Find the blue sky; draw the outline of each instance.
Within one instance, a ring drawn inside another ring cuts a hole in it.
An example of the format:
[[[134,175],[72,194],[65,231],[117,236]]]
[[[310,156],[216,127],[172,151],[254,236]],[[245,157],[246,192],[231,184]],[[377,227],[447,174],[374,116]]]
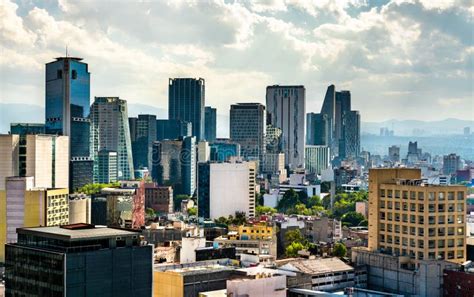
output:
[[[394,118],[403,119],[436,120],[446,118],[472,119],[474,115],[473,74],[474,32],[473,19],[474,9],[469,1],[446,0],[390,1],[283,1],[144,1],[133,3],[126,1],[19,1],[1,0],[0,5],[0,102],[5,103],[20,103],[44,105],[44,64],[63,54],[67,44],[71,55],[83,57],[89,65],[92,81],[91,96],[118,96],[131,102],[167,108],[167,85],[169,77],[202,77],[206,79],[206,105],[216,106],[219,114],[227,116],[230,104],[237,102],[264,102],[266,86],[274,84],[302,84],[306,86],[307,111],[319,111],[327,85],[335,84],[337,89],[348,89],[352,91],[353,108],[360,110],[364,121],[381,121]]]

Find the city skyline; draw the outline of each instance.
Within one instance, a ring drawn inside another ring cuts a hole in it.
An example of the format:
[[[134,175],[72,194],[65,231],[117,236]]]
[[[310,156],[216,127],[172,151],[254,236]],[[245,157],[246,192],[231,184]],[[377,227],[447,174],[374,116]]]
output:
[[[5,104],[18,103],[42,106],[44,102],[44,64],[57,56],[63,56],[67,45],[70,56],[80,56],[88,61],[92,78],[91,96],[120,96],[132,104],[142,104],[167,109],[167,82],[170,77],[204,77],[207,85],[206,104],[217,108],[218,116],[227,115],[231,104],[241,102],[265,102],[265,86],[273,85],[303,84],[307,90],[307,112],[319,112],[324,98],[324,91],[328,85],[335,84],[339,90],[351,90],[354,109],[362,111],[364,121],[380,121],[392,118],[430,120],[445,118],[469,119],[473,113],[472,94],[472,40],[468,29],[471,25],[468,1],[444,2],[419,1],[412,3],[386,3],[376,6],[357,1],[310,4],[274,2],[268,4],[244,3],[174,3],[148,3],[137,5],[123,5],[112,7],[115,11],[103,19],[98,17],[105,9],[105,4],[77,3],[14,3],[5,0],[1,5],[5,26],[1,33],[2,41],[2,58],[0,62],[2,71],[1,102]],[[128,10],[142,16],[133,26],[125,27],[117,21]],[[154,27],[161,22],[167,22],[175,35]],[[430,45],[430,55],[420,55],[420,50]],[[176,15],[184,16],[182,24],[176,24]],[[457,21],[447,24],[448,17],[458,16]],[[189,14],[195,14],[196,22],[190,21]],[[424,108],[427,112],[419,114],[419,108]],[[446,108],[451,106],[463,106],[467,108]]]

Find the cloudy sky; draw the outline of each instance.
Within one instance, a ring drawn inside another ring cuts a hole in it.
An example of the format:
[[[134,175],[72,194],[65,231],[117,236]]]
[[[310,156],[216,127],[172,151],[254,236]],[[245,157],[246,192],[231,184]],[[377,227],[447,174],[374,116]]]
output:
[[[236,102],[264,102],[266,85],[275,84],[305,84],[308,111],[319,111],[327,85],[335,84],[337,89],[348,89],[352,92],[353,108],[360,110],[364,121],[381,121],[393,118],[431,120],[449,118],[471,119],[474,115],[473,74],[474,33],[473,20],[474,9],[469,0],[363,1],[315,1],[274,0],[262,1],[142,1],[132,4],[127,1],[56,1],[0,0],[0,102],[5,103],[20,103],[44,105],[44,64],[64,54],[67,44],[70,55],[82,57],[88,63],[92,81],[91,96],[118,96],[132,103],[139,103],[167,109],[167,85],[169,77],[202,77],[206,79],[206,105],[216,106],[220,115],[227,115],[230,104]]]

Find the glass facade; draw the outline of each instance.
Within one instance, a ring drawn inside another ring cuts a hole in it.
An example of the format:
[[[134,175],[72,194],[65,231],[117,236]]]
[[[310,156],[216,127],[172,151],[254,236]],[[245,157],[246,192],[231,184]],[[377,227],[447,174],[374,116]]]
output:
[[[215,141],[216,137],[216,108],[211,108],[213,107],[206,106],[205,109],[205,140],[209,142],[211,142]]]
[[[160,119],[156,121],[156,140],[159,141],[166,139],[172,140],[177,139],[183,137],[192,136],[192,123],[180,120],[166,120]]]
[[[211,143],[210,146],[210,161],[224,162],[229,160],[229,158],[234,157],[240,157],[240,144],[229,141],[216,141],[218,142]]]
[[[152,245],[141,246],[137,234],[132,233],[125,235],[121,232],[117,235],[84,237],[79,240],[57,239],[61,236],[23,234],[19,228],[18,243],[6,245],[6,261],[5,278],[6,296],[46,296],[61,297],[66,296],[66,291],[68,297],[99,296],[152,296]]]
[[[93,161],[88,158],[84,158],[83,160],[79,159],[71,160],[69,169],[70,171],[69,188],[73,191],[87,184],[93,183]]]
[[[129,118],[129,123],[132,146],[133,160],[135,169],[139,169],[146,168],[150,170],[152,169],[152,157],[153,143],[156,139],[157,133],[156,116],[152,115],[138,115],[138,118]]]
[[[198,217],[209,218],[210,216],[210,163],[198,163]]]
[[[97,181],[99,177],[98,174],[98,155],[99,151],[112,151],[117,152],[117,169],[118,171],[117,178],[125,180],[134,180],[134,172],[131,140],[127,107],[126,101],[115,97],[96,97],[94,102],[91,107],[91,114],[90,116],[92,124],[92,142],[94,162],[94,181]]]
[[[204,139],[204,125],[205,120],[204,116],[205,94],[205,83],[204,79],[182,78],[169,79],[169,107],[168,111],[169,113],[168,118],[170,119],[187,121],[192,123],[192,136],[196,137],[198,141]]]

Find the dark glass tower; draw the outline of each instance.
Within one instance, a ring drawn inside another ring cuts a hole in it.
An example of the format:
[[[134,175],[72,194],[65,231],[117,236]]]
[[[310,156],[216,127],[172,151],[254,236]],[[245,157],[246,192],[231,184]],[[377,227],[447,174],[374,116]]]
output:
[[[156,115],[138,115],[138,118],[129,118],[129,124],[132,146],[132,151],[134,167],[136,169],[147,167],[150,172],[152,169],[152,159],[153,143],[156,139],[157,134],[156,131],[157,126],[156,123]]]
[[[196,137],[198,141],[204,139],[204,124],[205,119],[204,115],[205,95],[205,81],[201,78],[197,79],[189,78],[176,78],[172,79],[169,79],[169,119],[188,121],[192,123],[192,136]]]
[[[46,111],[45,116],[45,132],[49,134],[55,134],[69,136],[70,140],[70,154],[71,162],[75,163],[70,165],[70,188],[74,189],[84,184],[83,176],[92,177],[92,172],[85,172],[77,173],[74,168],[89,168],[91,160],[90,153],[90,122],[89,118],[90,106],[90,74],[86,63],[81,62],[82,58],[68,57],[59,57],[55,61],[46,64],[46,84],[45,107]],[[77,164],[80,162],[85,162],[84,166]],[[81,175],[81,180],[78,179],[78,175]],[[86,178],[86,180],[91,180],[91,178]]]
[[[177,139],[181,137],[187,137],[192,135],[192,124],[189,122],[179,120],[175,120],[157,119],[156,122],[156,140],[159,141],[166,139],[172,140]]]
[[[253,160],[258,160],[262,161],[265,150],[265,106],[259,103],[240,103],[231,105],[230,114],[230,139],[240,144],[241,152],[242,157]]]
[[[327,115],[319,113],[307,113],[306,145],[328,145],[329,129],[329,124],[327,119]]]
[[[140,232],[94,226],[94,225],[81,224],[67,225],[56,227],[17,228],[18,242],[6,244],[5,282],[6,296],[66,296],[70,297],[87,296],[152,296],[153,268],[153,246],[143,244],[140,240]]]
[[[205,137],[206,141],[211,142],[215,141],[216,137],[216,108],[211,108],[213,107],[206,106],[205,109]]]

